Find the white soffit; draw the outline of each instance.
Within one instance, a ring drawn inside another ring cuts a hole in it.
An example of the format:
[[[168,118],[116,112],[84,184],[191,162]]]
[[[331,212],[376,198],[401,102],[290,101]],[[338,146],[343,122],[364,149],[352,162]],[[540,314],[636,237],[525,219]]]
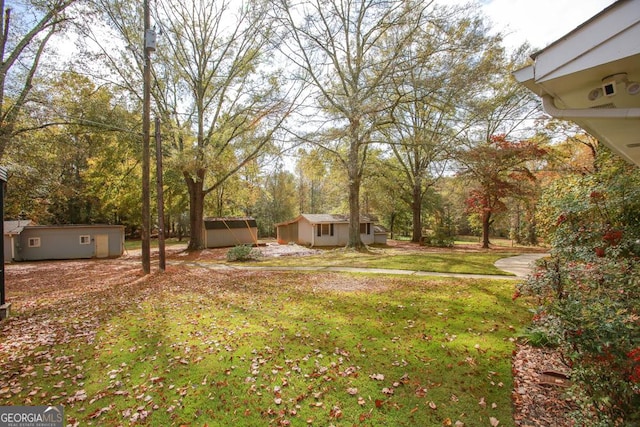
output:
[[[627,0],[618,2],[535,55],[534,78],[535,82],[542,82],[564,76],[600,65],[640,54],[640,0]]]

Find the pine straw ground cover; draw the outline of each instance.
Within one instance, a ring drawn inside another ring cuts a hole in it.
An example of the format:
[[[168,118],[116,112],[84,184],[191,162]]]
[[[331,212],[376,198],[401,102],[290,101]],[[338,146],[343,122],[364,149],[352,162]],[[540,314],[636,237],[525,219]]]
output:
[[[0,323],[0,405],[64,405],[67,425],[240,426],[292,425],[451,426],[514,426],[511,397],[513,386],[511,360],[516,333],[530,318],[524,303],[512,300],[513,281],[496,280],[429,279],[360,275],[305,273],[222,272],[173,264],[166,273],[141,277],[139,263],[126,259],[114,260],[23,263],[7,266],[7,293],[12,305],[12,317]]]

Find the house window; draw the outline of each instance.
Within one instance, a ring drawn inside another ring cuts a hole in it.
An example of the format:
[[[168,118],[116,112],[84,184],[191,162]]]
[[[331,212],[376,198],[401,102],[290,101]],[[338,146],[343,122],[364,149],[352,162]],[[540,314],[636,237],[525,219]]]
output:
[[[334,234],[334,224],[319,224],[318,228],[317,229],[317,236],[319,237],[328,235],[333,236]]]
[[[41,241],[39,237],[30,237],[32,238],[28,238],[28,247],[40,247],[41,245]]]
[[[81,235],[80,237],[79,235],[80,244],[82,245],[86,245],[90,244],[91,238],[90,240],[90,235]]]
[[[371,234],[371,223],[361,223],[360,226],[360,233],[363,234],[367,234],[365,235]]]

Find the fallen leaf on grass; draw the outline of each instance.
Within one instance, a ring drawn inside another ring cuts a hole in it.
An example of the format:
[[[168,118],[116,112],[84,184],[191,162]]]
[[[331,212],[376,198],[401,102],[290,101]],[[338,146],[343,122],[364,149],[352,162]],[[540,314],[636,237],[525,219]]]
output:
[[[104,413],[114,408],[115,406],[114,404],[110,404],[109,406],[98,409],[89,415],[90,420],[91,419],[94,419],[99,417]]]
[[[87,395],[85,390],[78,390],[75,394],[75,395],[69,398],[68,401],[70,404],[77,401],[83,401],[87,399]]]
[[[494,417],[490,417],[490,423],[492,427],[497,427],[500,423],[501,422]]]
[[[485,408],[486,408],[487,403],[486,405],[485,399],[486,398],[482,397],[479,402],[478,404],[484,409]]]
[[[329,415],[330,417],[331,418],[338,419],[342,418],[343,414],[341,410],[338,406],[334,406],[331,410]]]

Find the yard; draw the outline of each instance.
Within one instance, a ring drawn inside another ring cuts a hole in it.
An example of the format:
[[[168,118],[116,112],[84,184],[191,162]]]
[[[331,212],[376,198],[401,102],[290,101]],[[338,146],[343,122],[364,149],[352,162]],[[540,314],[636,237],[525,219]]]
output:
[[[273,425],[514,426],[512,360],[516,337],[531,317],[524,302],[512,299],[514,281],[401,277],[362,274],[228,271],[212,270],[193,260],[219,262],[219,252],[186,257],[172,253],[167,273],[142,277],[138,256],[132,250],[125,258],[96,261],[73,261],[14,264],[7,267],[7,292],[13,315],[0,324],[0,405],[64,405],[68,425]]]

